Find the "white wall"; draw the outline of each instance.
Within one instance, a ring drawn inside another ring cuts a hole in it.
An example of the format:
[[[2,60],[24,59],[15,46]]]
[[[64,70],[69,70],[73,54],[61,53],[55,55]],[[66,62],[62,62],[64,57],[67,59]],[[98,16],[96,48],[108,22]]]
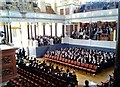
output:
[[[86,40],[74,39],[67,37],[65,39],[64,37],[62,43],[65,43],[79,45],[89,46],[98,47],[109,48],[116,49],[116,42],[112,41],[104,41],[90,40]]]

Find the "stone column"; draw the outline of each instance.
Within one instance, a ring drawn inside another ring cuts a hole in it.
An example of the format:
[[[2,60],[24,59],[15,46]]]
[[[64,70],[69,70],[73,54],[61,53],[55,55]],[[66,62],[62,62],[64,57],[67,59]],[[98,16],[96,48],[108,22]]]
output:
[[[55,23],[55,35],[57,38],[57,23]]]
[[[52,23],[50,25],[50,29],[51,35],[52,37],[52,32],[53,34],[52,29]]]
[[[9,44],[9,32],[8,27],[9,29],[8,24],[7,22],[6,26],[7,30],[7,41]]]
[[[65,37],[65,31],[64,33],[65,29],[64,31],[65,25],[62,25],[62,37]]]
[[[45,34],[45,23],[43,23],[43,37]]]
[[[9,23],[10,35],[10,43],[12,43],[13,42],[12,37],[12,32],[11,27],[11,23]]]
[[[35,22],[34,27],[35,38],[35,40],[37,35],[36,32],[37,27]]]
[[[116,41],[116,30],[114,30],[113,33],[113,41]]]

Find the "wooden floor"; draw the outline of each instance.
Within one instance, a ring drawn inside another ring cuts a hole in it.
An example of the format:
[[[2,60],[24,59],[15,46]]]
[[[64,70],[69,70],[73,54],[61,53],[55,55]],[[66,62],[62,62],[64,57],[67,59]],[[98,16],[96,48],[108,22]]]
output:
[[[99,84],[102,82],[100,81],[104,81],[108,79],[109,79],[109,74],[113,74],[112,73],[114,69],[114,67],[111,67],[104,70],[100,73],[94,76],[88,73],[84,72],[81,71],[73,68],[68,67],[69,66],[64,66],[60,64],[54,63],[55,68],[57,64],[59,67],[59,68],[63,67],[65,71],[67,68],[68,68],[72,71],[75,70],[77,76],[78,84],[79,85],[84,85],[84,81],[87,80],[88,80],[92,83],[96,83]],[[37,60],[42,61],[45,59],[43,58],[37,58]],[[47,62],[48,64],[50,63],[48,62]]]

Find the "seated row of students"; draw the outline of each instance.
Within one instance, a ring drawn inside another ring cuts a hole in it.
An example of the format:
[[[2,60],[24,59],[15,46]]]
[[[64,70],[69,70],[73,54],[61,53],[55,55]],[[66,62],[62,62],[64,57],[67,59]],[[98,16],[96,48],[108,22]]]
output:
[[[38,41],[38,45],[40,46],[43,45],[47,45],[60,44],[61,42],[61,37],[49,36],[39,36],[35,39]]]
[[[100,41],[101,37],[100,39],[101,36],[106,36],[109,38],[106,40],[110,40],[110,35],[114,30],[116,26],[116,24],[114,23],[108,22],[104,23],[106,22],[101,23],[103,22],[94,22],[96,23],[89,24],[85,24],[85,25],[80,27],[79,31],[73,31],[72,34],[72,38],[77,39],[90,39],[97,40],[99,38]]]
[[[53,76],[54,77],[58,78],[67,82],[67,85],[72,85],[72,87],[75,87],[73,86],[77,85],[77,78],[74,70],[72,73],[69,69],[65,70],[63,68],[59,68],[57,65],[55,69],[54,66],[55,65],[51,63],[48,65],[45,61],[41,62],[35,59],[35,58],[26,57],[22,59],[20,59],[20,62],[18,64],[19,67],[26,70],[30,71],[31,73],[35,73],[35,69],[36,69],[47,74],[49,74]],[[30,62],[25,63],[24,60],[25,59],[28,61]],[[36,74],[38,73],[37,71]]]
[[[114,62],[115,57],[115,53],[110,51],[108,52],[100,50],[95,49],[83,48],[72,47],[74,48],[69,47],[71,48],[63,48],[65,49],[61,48],[60,50],[48,51],[47,51],[46,55],[56,56],[59,57],[68,59],[83,63],[86,63],[99,66],[103,67],[107,66],[106,67],[113,64]]]

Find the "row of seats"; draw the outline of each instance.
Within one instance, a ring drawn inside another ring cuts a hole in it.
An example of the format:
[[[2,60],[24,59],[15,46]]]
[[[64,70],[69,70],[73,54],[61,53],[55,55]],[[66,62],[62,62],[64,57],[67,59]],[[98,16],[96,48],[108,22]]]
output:
[[[31,73],[25,70],[18,68],[18,73],[23,76],[27,78],[28,79],[29,79],[38,84],[42,87],[56,87],[56,85],[51,82],[48,81],[48,80],[41,78],[41,77]],[[40,74],[40,73],[39,72],[39,74]]]
[[[2,86],[3,87],[41,87],[43,86],[39,86],[39,82],[38,84],[33,81],[29,79],[24,77],[25,76],[20,76],[18,77],[17,77],[8,81],[6,85]]]
[[[81,63],[73,60],[62,58],[61,58],[54,56],[45,55],[45,59],[49,61],[51,61],[62,64],[72,67],[85,71],[93,74],[93,75],[97,74],[100,70],[100,67],[98,66],[85,63]]]
[[[26,75],[26,73],[25,73],[26,71],[32,74],[34,74],[40,78],[46,80],[48,82],[53,84],[48,84],[52,86],[49,86],[49,87],[53,87],[57,85],[58,87],[64,86],[64,87],[67,87],[67,82],[58,78],[55,77],[49,74],[45,73],[45,72],[42,72],[40,70],[38,70],[36,68],[33,68],[31,69],[31,68],[30,69],[27,66],[24,66],[24,72],[22,74],[21,71],[20,72],[18,71],[19,74],[22,75],[26,76],[26,77],[30,75]],[[46,86],[43,86],[46,87]],[[48,87],[48,86],[47,87]]]
[[[23,48],[21,51],[20,49],[18,53],[17,54],[17,61],[16,63],[18,66],[20,68],[27,71],[27,72],[31,72],[29,73],[34,74],[54,84],[62,86],[71,85],[73,86],[71,87],[75,87],[72,85],[77,85],[77,78],[75,74],[75,72],[71,72],[68,70],[65,71],[63,68],[59,68],[57,65],[55,69],[54,66],[55,65],[50,63],[49,65],[44,61],[42,62],[35,59],[37,58],[32,59],[34,58],[30,57],[32,58],[25,56],[25,52]],[[58,83],[59,81],[59,85]],[[55,81],[57,82],[54,82]]]

